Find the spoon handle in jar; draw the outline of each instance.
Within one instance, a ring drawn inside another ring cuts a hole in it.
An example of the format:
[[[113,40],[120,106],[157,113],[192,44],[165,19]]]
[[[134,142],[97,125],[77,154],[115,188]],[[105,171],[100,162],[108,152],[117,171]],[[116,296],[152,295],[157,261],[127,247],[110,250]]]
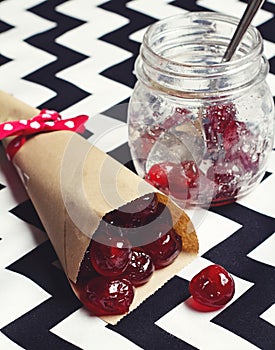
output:
[[[254,17],[260,7],[261,7],[265,0],[250,0],[250,1],[240,21],[234,34],[232,39],[229,44],[222,60],[222,62],[225,62],[230,61],[238,46],[243,36]]]

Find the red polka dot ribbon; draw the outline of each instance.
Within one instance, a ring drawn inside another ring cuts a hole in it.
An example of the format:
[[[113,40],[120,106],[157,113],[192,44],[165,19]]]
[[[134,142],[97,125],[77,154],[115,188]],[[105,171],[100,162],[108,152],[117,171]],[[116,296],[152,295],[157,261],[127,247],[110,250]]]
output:
[[[44,109],[36,116],[28,120],[9,121],[4,123],[0,123],[0,140],[10,136],[17,136],[7,145],[6,152],[9,159],[12,160],[17,151],[21,148],[30,136],[36,134],[43,132],[66,130],[81,132],[85,131],[84,123],[88,120],[88,116],[84,115],[80,115],[69,119],[62,119],[60,115],[56,111]]]

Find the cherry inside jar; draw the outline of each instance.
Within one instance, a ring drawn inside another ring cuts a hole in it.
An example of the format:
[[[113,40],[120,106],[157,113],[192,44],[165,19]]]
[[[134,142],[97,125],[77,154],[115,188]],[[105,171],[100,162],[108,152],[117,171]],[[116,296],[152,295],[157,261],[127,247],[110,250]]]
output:
[[[195,206],[223,205],[239,199],[253,190],[263,177],[273,145],[274,129],[274,104],[271,92],[266,82],[268,63],[263,53],[262,40],[257,28],[250,26],[231,62],[222,62],[222,58],[239,20],[223,14],[204,12],[194,12],[166,18],[150,26],[144,36],[139,56],[135,65],[137,80],[128,108],[128,121],[129,143],[134,164],[138,174],[160,190],[169,195],[180,204]]]

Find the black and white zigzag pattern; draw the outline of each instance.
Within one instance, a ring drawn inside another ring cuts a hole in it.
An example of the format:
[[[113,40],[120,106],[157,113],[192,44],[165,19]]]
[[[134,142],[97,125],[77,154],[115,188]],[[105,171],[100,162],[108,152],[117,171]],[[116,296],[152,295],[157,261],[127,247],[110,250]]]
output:
[[[196,224],[200,243],[200,256],[135,310],[115,326],[108,325],[101,320],[88,315],[72,292],[39,220],[14,170],[5,157],[3,150],[0,146],[0,350],[39,349],[73,350],[78,349],[201,349],[205,350],[228,349],[245,350],[260,349],[275,350],[275,207],[272,194],[275,188],[275,150],[272,155],[265,178],[252,194],[234,204],[200,213],[199,217],[190,215]],[[222,1],[218,0],[117,0],[113,1],[93,0],[5,0],[0,2],[0,89],[9,92],[33,106],[50,108],[60,111],[65,115],[85,113],[92,117],[87,124],[86,138],[133,170],[127,139],[126,113],[128,100],[135,82],[133,66],[138,53],[143,34],[147,26],[161,18],[186,11],[217,11],[240,17],[245,7],[245,1],[233,0]],[[218,263],[227,268],[234,277],[236,285],[236,294],[231,302],[221,310],[209,313],[200,313],[188,308],[188,282],[196,272],[211,263]],[[254,21],[264,39],[265,52],[270,64],[269,84],[275,97],[275,0],[267,0]]]

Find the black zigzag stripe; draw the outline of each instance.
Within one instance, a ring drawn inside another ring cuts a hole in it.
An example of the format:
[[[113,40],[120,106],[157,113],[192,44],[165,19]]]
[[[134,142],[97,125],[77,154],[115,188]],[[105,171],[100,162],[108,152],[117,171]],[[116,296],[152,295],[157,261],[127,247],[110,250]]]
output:
[[[90,94],[74,85],[56,77],[55,74],[64,69],[82,61],[88,57],[56,43],[55,39],[64,33],[69,31],[83,24],[84,22],[59,13],[55,11],[55,7],[66,1],[62,0],[55,0],[53,1],[46,1],[28,10],[29,11],[43,18],[56,22],[57,26],[50,30],[33,36],[25,40],[28,43],[46,52],[48,52],[56,56],[57,60],[28,75],[24,77],[24,79],[47,87],[56,92],[56,96],[38,107],[41,109],[44,108],[51,108],[61,111],[90,95]]]
[[[275,14],[275,5],[268,1],[266,1],[262,4],[261,9],[263,9],[272,13]],[[247,4],[250,1],[246,0],[238,0]],[[274,41],[273,39],[272,41]]]
[[[269,60],[270,68],[270,72],[274,74],[275,76],[275,56]]]
[[[129,23],[118,29],[99,38],[101,40],[122,48],[133,53],[132,57],[124,61],[101,72],[100,74],[108,78],[121,83],[132,88],[137,80],[133,74],[134,62],[139,52],[140,44],[130,39],[129,36],[133,33],[155,22],[155,19],[151,17],[127,8],[125,5],[130,0],[120,0],[118,1],[110,1],[98,7],[117,14],[129,19]]]
[[[260,32],[265,39],[270,41],[273,42],[274,42],[274,34],[273,30],[275,26],[275,17],[274,17],[269,20],[263,23],[257,27]],[[275,9],[275,6],[274,7]]]
[[[108,152],[109,155],[117,160],[131,171],[136,173],[136,170],[134,166],[133,162],[131,158],[130,149],[128,143],[126,143],[124,144],[112,151]]]
[[[45,230],[32,203],[30,199],[27,200],[21,203],[14,208],[10,210],[10,214],[11,213],[19,218],[32,225],[40,229],[40,230],[45,232]]]
[[[142,349],[155,350],[169,349],[178,350],[194,350],[196,348],[161,329],[155,323],[156,321],[189,297],[188,285],[187,281],[177,276],[175,276],[153,295],[144,301],[140,306],[125,317],[115,326],[109,325],[107,327],[117,332],[141,347]]]
[[[15,27],[5,22],[0,20],[0,33],[2,33],[11,29]]]
[[[0,54],[0,66],[5,64],[11,61],[12,60]]]
[[[28,350],[47,349],[78,350],[79,348],[58,337],[49,331],[53,327],[82,306],[73,293],[66,278],[64,273],[52,264],[57,258],[49,240],[8,267],[9,270],[17,272],[28,277],[52,295],[52,297],[13,322],[1,329],[1,332],[13,341]]]
[[[180,8],[182,8],[189,11],[211,11],[211,10],[204,7],[198,5],[196,0],[183,0],[185,1],[179,0],[175,0],[170,3],[170,5],[176,6]]]
[[[7,23],[0,20],[0,33],[2,33],[11,29],[14,28],[14,27],[8,24]],[[10,62],[11,60],[10,58],[6,57],[5,56],[1,54],[1,50],[0,53],[0,65],[4,65],[6,63]]]
[[[253,211],[236,203],[228,206],[215,208],[210,210],[240,223],[244,226],[234,234],[224,241],[208,251],[202,256],[208,259],[224,266],[237,276],[254,283],[253,287],[249,289],[246,293],[228,308],[221,313],[212,321],[231,331],[254,344],[262,349],[274,349],[275,339],[275,329],[271,324],[258,317],[273,304],[275,300],[275,271],[274,267],[250,259],[247,255],[275,232],[275,219]],[[232,316],[238,314],[239,317]]]

